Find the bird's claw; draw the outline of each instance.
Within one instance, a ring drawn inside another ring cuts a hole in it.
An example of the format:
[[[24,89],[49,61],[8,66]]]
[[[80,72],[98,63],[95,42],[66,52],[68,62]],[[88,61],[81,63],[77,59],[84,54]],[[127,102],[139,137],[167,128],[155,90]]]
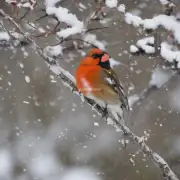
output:
[[[103,111],[102,118],[100,119],[106,118],[107,120],[108,116],[108,112],[107,103]]]
[[[78,90],[74,87],[73,87],[71,91],[72,91],[73,94],[74,92]]]

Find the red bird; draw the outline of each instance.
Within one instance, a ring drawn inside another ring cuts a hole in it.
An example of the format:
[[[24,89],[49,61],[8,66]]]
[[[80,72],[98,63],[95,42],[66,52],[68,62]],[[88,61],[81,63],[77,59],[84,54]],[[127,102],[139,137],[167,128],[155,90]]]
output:
[[[76,73],[76,82],[78,90],[85,96],[98,102],[100,105],[105,106],[114,110],[122,117],[125,119],[124,114],[126,110],[126,114],[129,110],[129,107],[127,98],[124,93],[123,89],[118,79],[116,74],[110,66],[110,56],[105,52],[97,48],[92,48],[86,57],[85,57],[81,60],[80,64],[77,68]]]

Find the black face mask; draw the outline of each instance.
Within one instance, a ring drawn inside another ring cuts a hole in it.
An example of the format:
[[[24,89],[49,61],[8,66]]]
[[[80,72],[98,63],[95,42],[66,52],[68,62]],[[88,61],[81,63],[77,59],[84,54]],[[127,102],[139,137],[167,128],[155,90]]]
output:
[[[93,54],[92,57],[96,59],[96,58],[100,58],[99,64],[98,65],[105,69],[110,69],[110,61],[109,60],[105,62],[102,62],[101,60],[102,56],[106,53],[105,52],[101,54]]]
[[[106,69],[110,69],[110,61],[109,60],[105,62],[101,62],[100,60],[99,64],[102,68]]]
[[[94,59],[101,58],[104,54],[105,53],[99,54],[94,53],[93,55],[92,53],[92,56]]]

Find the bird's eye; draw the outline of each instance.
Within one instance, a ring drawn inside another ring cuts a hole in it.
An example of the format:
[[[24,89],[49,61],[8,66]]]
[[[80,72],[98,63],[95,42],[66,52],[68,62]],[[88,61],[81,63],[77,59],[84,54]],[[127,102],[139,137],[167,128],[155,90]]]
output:
[[[99,58],[98,55],[99,54],[92,54],[92,57],[96,59],[97,58]]]
[[[92,54],[92,57],[96,59],[99,58],[100,58],[104,55],[102,54]]]

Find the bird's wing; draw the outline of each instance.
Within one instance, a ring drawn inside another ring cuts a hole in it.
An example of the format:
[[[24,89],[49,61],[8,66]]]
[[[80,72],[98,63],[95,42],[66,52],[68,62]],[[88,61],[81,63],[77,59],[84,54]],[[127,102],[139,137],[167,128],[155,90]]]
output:
[[[104,69],[102,69],[102,77],[109,86],[117,93],[122,104],[122,108],[123,107],[128,110],[129,110],[129,107],[128,100],[125,94],[122,86],[118,79],[117,75],[116,74],[113,70],[114,69],[108,69],[110,70]]]

